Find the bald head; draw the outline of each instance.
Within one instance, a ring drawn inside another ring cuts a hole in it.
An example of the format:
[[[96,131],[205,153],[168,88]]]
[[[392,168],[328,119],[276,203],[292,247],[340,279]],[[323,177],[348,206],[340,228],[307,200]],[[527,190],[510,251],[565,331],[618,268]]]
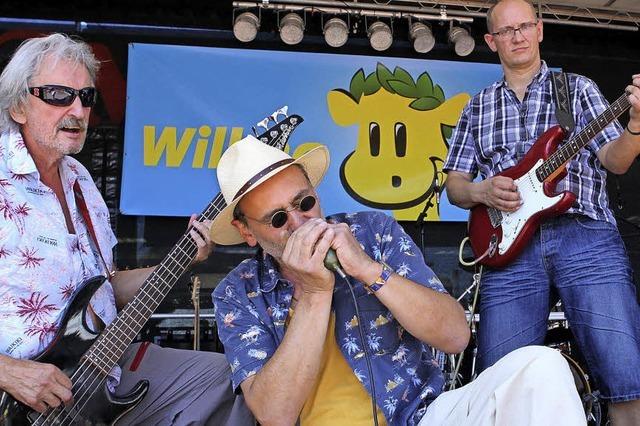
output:
[[[498,0],[495,4],[488,9],[486,18],[487,24],[487,29],[489,33],[494,32],[493,24],[492,20],[494,11],[503,7],[509,4],[519,4],[524,6],[522,7],[528,7],[531,11],[533,17],[536,18],[536,12],[535,8],[531,2],[524,0]]]

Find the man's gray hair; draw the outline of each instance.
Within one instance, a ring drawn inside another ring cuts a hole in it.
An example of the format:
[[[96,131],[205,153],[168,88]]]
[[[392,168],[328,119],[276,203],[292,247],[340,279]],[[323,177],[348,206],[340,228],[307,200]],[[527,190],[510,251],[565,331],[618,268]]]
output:
[[[40,70],[43,63],[46,59],[52,58],[55,64],[59,59],[82,65],[86,68],[94,85],[95,83],[100,64],[94,55],[89,45],[84,42],[59,33],[55,33],[45,37],[32,38],[23,42],[15,52],[0,76],[0,131],[4,132],[16,125],[11,116],[9,111],[18,109],[25,104],[28,94],[28,88],[32,80]]]
[[[501,0],[497,0],[487,11],[486,18],[487,30],[490,35],[494,31],[492,27],[493,23],[492,22],[492,14],[494,10],[495,7],[499,4]],[[534,5],[533,5],[531,1],[527,0],[522,0],[526,3],[529,4],[532,10],[534,17],[537,16],[536,10]]]

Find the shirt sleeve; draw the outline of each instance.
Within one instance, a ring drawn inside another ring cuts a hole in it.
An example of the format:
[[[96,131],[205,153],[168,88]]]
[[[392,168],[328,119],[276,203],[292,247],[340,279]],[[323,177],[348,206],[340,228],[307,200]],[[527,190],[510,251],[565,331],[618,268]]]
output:
[[[239,294],[238,289],[245,287],[232,276],[227,276],[216,288],[213,294],[213,301],[215,309],[215,316],[219,337],[225,349],[225,355],[230,365],[232,373],[231,380],[235,392],[244,380],[256,374],[274,354],[277,347],[275,340],[265,325],[252,311],[253,304],[245,294]]]
[[[447,293],[443,285],[436,275],[426,264],[423,256],[420,250],[411,238],[395,220],[387,215],[381,214],[385,218],[383,227],[384,232],[380,239],[381,245],[380,250],[382,258],[397,274],[413,281],[425,287],[441,293]]]
[[[584,81],[579,90],[579,111],[577,111],[577,132],[583,129],[609,107],[609,103],[592,80],[583,77]],[[595,152],[599,151],[603,146],[609,142],[618,138],[624,130],[617,119],[616,119],[595,136],[588,144],[589,149]]]
[[[463,110],[460,118],[451,136],[446,160],[443,166],[443,172],[454,171],[468,173],[474,176],[477,174],[478,170],[476,162],[475,141],[471,130],[470,113],[471,107],[469,102]]]

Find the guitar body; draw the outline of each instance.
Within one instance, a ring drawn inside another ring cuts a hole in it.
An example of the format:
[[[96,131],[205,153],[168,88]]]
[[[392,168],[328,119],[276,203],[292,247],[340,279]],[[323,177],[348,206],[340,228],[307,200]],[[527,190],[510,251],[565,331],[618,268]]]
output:
[[[105,376],[87,369],[77,376],[85,380],[79,382],[72,379],[74,397],[88,388],[82,384],[89,382],[91,390],[95,389],[95,393],[78,413],[66,411],[58,415],[58,420],[54,420],[55,414],[49,419],[42,418],[35,420],[41,415],[28,407],[17,401],[6,392],[0,392],[0,426],[40,425],[45,424],[56,425],[60,424],[111,425],[137,405],[144,397],[148,389],[148,381],[140,381],[128,395],[117,397],[109,392],[104,384]],[[99,335],[89,329],[85,321],[86,310],[93,295],[106,279],[102,275],[88,279],[83,283],[80,291],[75,295],[64,314],[60,327],[54,339],[46,350],[32,360],[40,362],[54,364],[70,377],[78,370],[83,355]]]
[[[524,203],[518,210],[512,213],[501,212],[480,204],[471,209],[468,226],[470,242],[474,255],[478,258],[494,247],[493,253],[490,253],[479,261],[484,265],[497,268],[502,267],[509,263],[522,251],[541,223],[548,218],[559,215],[567,211],[575,203],[576,195],[568,191],[559,194],[555,193],[557,183],[566,176],[566,168],[562,168],[558,173],[541,182],[536,175],[536,169],[550,156],[555,152],[566,134],[559,125],[546,131],[534,144],[524,157],[517,165],[506,170],[497,175],[512,178],[518,187]]]

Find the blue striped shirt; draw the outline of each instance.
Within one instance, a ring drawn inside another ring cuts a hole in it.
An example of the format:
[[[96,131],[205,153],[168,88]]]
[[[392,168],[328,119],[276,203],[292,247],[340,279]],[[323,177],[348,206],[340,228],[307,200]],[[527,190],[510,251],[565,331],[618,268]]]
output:
[[[454,171],[480,176],[484,179],[516,165],[533,144],[546,130],[557,124],[550,71],[543,60],[540,70],[528,87],[521,103],[503,79],[486,88],[472,98],[465,107],[450,140],[449,152],[443,168],[445,172]],[[596,152],[607,143],[619,137],[623,129],[616,120],[597,135],[567,164],[568,175],[558,183],[557,191],[569,190],[578,196],[576,202],[567,213],[579,213],[597,220],[605,220],[616,224],[610,209],[606,189],[606,171],[597,157]],[[567,74],[569,83],[573,114],[577,126],[565,141],[569,140],[578,133],[608,107],[608,103],[592,80],[576,74]]]

